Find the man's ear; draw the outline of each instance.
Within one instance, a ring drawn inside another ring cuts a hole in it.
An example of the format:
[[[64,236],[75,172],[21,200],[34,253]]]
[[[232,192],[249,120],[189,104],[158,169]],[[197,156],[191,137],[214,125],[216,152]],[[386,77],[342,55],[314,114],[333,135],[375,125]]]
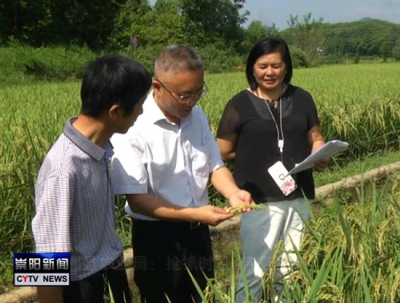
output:
[[[123,113],[123,109],[118,105],[113,105],[109,110],[108,112],[109,116],[111,119],[115,119],[122,115]]]
[[[156,80],[153,80],[152,82],[152,86],[154,91],[159,91],[161,87],[160,83]]]

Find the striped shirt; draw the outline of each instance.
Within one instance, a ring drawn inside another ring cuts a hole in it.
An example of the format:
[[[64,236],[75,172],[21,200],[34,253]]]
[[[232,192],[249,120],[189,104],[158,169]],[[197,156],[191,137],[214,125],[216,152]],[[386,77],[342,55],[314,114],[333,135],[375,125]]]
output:
[[[111,143],[107,142],[106,150],[97,146],[75,129],[72,124],[75,118],[71,118],[67,122],[63,132],[47,154],[40,169],[35,188],[35,199],[36,213],[32,223],[32,228],[37,252],[71,252],[71,281],[77,281],[96,273],[118,258],[122,251],[122,244],[116,233],[116,228],[114,204],[109,168],[111,158],[113,154]]]

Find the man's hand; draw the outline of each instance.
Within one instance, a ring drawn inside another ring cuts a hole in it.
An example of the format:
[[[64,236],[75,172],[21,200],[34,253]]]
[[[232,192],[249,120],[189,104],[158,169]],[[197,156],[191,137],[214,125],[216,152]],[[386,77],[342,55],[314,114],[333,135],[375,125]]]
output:
[[[314,169],[318,172],[321,172],[325,170],[329,163],[329,159],[322,159],[317,161],[316,161],[314,165]]]
[[[195,212],[194,217],[195,221],[214,226],[216,226],[220,223],[234,216],[234,214],[229,212],[225,209],[209,205],[208,205],[193,209]]]
[[[253,203],[250,193],[244,190],[242,190],[237,186],[235,182],[232,174],[225,166],[214,171],[211,175],[211,182],[218,191],[221,194],[227,199],[229,200],[231,207],[237,207],[242,206],[249,205]],[[252,209],[245,207],[239,211],[242,212],[247,212]]]
[[[251,194],[248,192],[244,190],[238,190],[230,195],[229,198],[229,202],[232,207],[244,206],[246,205],[253,204],[254,202],[251,197]],[[248,212],[252,210],[253,209],[249,208],[243,207],[245,208],[241,209],[241,212]]]

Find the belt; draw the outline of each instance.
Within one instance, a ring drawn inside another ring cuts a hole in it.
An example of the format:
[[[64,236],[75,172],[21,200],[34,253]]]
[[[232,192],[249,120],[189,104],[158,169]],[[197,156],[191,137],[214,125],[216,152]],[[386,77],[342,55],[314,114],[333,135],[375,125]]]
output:
[[[192,230],[197,228],[200,227],[201,223],[199,222],[189,222],[189,228]]]
[[[183,228],[181,229],[186,229],[193,230],[198,228],[203,225],[199,222],[174,222],[175,225],[181,227]]]
[[[148,225],[151,226],[157,226],[162,229],[164,227],[173,227],[173,226],[184,229],[189,230],[193,230],[205,225],[200,222],[196,222],[178,221],[166,221],[162,220],[158,221],[150,221],[137,219],[133,219],[133,224],[140,224],[144,226]]]

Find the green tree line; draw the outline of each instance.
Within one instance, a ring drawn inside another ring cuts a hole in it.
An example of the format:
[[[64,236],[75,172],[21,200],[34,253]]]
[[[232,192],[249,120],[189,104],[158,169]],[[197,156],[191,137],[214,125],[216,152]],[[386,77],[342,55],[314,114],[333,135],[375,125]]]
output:
[[[245,0],[158,0],[152,7],[148,0],[96,0],[92,1],[76,0],[3,0],[0,4],[0,46],[6,46],[12,40],[32,47],[57,46],[69,47],[84,46],[95,52],[126,49],[130,47],[129,42],[134,35],[138,44],[133,47],[142,48],[151,47],[156,48],[171,43],[184,43],[197,48],[209,47],[219,50],[227,50],[231,53],[243,57],[257,40],[267,36],[280,36],[287,40],[294,54],[295,66],[310,66],[319,64],[340,62],[344,58],[351,58],[363,56],[400,59],[400,25],[384,21],[366,18],[355,22],[331,24],[319,19],[314,19],[310,13],[300,17],[290,15],[287,22],[289,27],[281,31],[273,24],[268,26],[263,20],[254,20],[246,28],[245,25],[250,13],[244,9]]]

